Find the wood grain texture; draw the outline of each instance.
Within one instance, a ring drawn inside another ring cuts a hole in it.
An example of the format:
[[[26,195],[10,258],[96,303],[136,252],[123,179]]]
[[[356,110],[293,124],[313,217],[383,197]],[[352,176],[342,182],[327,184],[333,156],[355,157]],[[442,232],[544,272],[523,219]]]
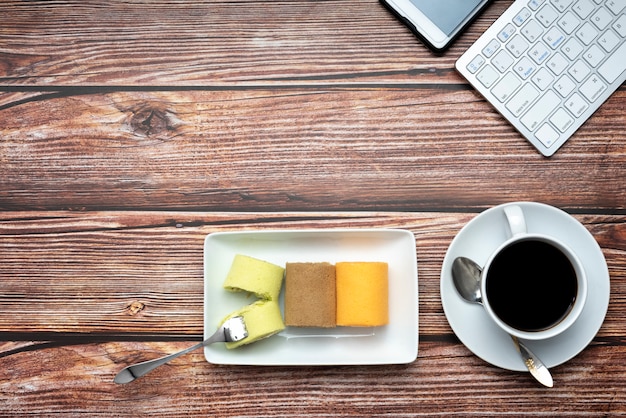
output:
[[[120,209],[127,208],[219,211],[226,210],[419,210],[450,207],[483,207],[510,200],[536,200],[571,209],[626,209],[626,190],[623,181],[626,164],[626,121],[623,117],[626,92],[620,91],[549,161],[538,153],[471,91],[442,89],[351,89],[287,89],[272,90],[97,93],[32,101],[2,110],[0,153],[0,207],[7,209]]]
[[[3,51],[7,59],[0,67],[0,81],[12,85],[186,85],[313,84],[354,80],[367,83],[390,82],[448,82],[454,60],[477,35],[463,36],[446,57],[436,57],[416,42],[416,38],[375,0],[325,1],[160,1],[67,1],[51,3],[44,1],[3,1]],[[475,26],[476,30],[484,30],[511,2],[501,1],[493,5]]]
[[[626,372],[622,363],[611,364],[611,373],[606,373],[607,359],[624,356],[624,347],[607,348],[593,345],[565,367],[552,370],[558,386],[552,390],[540,389],[523,373],[505,372],[490,366],[473,356],[461,345],[448,342],[421,342],[422,356],[412,365],[357,367],[321,367],[315,368],[214,366],[207,363],[199,352],[172,362],[131,385],[122,386],[111,384],[112,370],[116,362],[128,360],[127,346],[114,343],[84,346],[72,346],[28,352],[10,357],[2,361],[7,372],[21,377],[17,383],[0,382],[4,411],[12,414],[31,413],[35,415],[74,414],[98,415],[203,416],[239,417],[244,416],[282,417],[335,416],[479,416],[528,415],[562,417],[581,416],[600,417],[621,415],[625,396],[620,388]],[[134,360],[186,347],[185,343],[168,344],[146,343],[131,346],[144,354]],[[64,366],[33,372],[22,372],[35,362]],[[589,385],[601,378],[604,386]],[[69,382],[66,375],[77,376]]]
[[[622,86],[553,158],[543,158],[454,71],[454,61],[512,2],[497,0],[444,55],[432,55],[375,0],[185,1],[160,0],[8,1],[1,1],[0,50],[0,416],[214,416],[218,417],[393,416],[504,416],[626,416],[626,183],[626,87]],[[321,367],[250,367],[210,365],[199,351],[176,360],[129,386],[114,385],[111,379],[123,366],[177,351],[197,342],[203,334],[203,242],[207,234],[220,231],[305,229],[310,228],[401,228],[414,232],[417,250],[420,342],[418,359],[409,365]],[[527,374],[501,370],[474,356],[453,334],[442,309],[439,288],[442,260],[453,238],[477,213],[496,204],[518,200],[540,201],[567,210],[589,230],[601,247],[611,275],[611,295],[606,321],[590,345],[580,355],[553,370],[556,388],[539,388]]]

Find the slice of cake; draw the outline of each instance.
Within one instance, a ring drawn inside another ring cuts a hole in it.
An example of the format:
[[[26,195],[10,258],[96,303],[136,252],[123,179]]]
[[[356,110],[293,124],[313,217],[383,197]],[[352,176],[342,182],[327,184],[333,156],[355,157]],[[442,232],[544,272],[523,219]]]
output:
[[[284,273],[284,268],[268,262],[244,255],[237,254],[234,258],[229,272],[223,285],[226,290],[234,292],[241,291],[253,292],[259,299],[277,301],[281,290]]]
[[[236,316],[242,316],[248,333],[248,337],[236,342],[229,342],[225,343],[226,347],[230,349],[249,344],[273,335],[281,331],[285,328],[278,303],[274,301],[266,301],[260,300],[255,302],[229,314],[220,324],[220,326],[227,320]]]
[[[287,263],[285,277],[285,322],[287,326],[306,327],[336,327],[336,295],[335,268],[332,264],[324,262],[310,263]]]
[[[337,310],[337,326],[380,326],[385,325],[389,322],[388,305],[388,265],[384,262],[338,262],[336,266]]]

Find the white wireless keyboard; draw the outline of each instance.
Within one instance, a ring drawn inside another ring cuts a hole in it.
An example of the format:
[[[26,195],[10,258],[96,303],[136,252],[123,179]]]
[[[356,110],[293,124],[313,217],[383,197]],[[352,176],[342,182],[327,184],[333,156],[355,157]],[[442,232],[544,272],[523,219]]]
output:
[[[573,134],[626,79],[626,0],[517,0],[494,23],[456,62],[457,70],[534,146],[545,156],[553,155]]]

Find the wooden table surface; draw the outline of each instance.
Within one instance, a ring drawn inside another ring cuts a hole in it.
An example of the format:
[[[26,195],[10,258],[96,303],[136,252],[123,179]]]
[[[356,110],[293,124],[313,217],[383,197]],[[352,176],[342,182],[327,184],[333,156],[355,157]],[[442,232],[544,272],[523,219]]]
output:
[[[283,1],[4,1],[0,28],[0,416],[40,416],[80,414],[86,416],[479,416],[489,415],[626,416],[626,88],[624,84],[552,159],[543,158],[454,71],[454,62],[512,1],[497,0],[444,55],[432,55],[375,0]],[[419,352],[417,360],[407,365],[295,367],[224,366],[207,363],[201,350],[180,358],[129,385],[115,385],[112,378],[123,366],[180,350],[200,340],[203,333],[203,240],[217,231],[284,230],[305,228],[401,228],[415,233],[419,304]],[[611,279],[610,305],[603,326],[588,347],[572,360],[553,369],[555,388],[541,388],[525,373],[503,370],[476,357],[454,335],[442,308],[439,287],[443,258],[453,238],[477,213],[512,200],[542,202],[565,210],[585,225],[603,249]]]

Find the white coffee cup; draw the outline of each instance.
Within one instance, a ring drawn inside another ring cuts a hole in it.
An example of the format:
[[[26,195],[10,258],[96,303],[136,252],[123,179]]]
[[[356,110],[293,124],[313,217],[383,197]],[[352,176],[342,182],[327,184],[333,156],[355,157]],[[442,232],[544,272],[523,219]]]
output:
[[[481,289],[483,302],[485,309],[498,326],[508,333],[522,339],[535,340],[551,338],[561,333],[574,324],[584,307],[587,294],[587,278],[583,267],[578,257],[565,243],[554,237],[543,234],[527,232],[524,214],[518,205],[508,205],[503,208],[511,236],[495,250],[489,258],[482,272]]]

